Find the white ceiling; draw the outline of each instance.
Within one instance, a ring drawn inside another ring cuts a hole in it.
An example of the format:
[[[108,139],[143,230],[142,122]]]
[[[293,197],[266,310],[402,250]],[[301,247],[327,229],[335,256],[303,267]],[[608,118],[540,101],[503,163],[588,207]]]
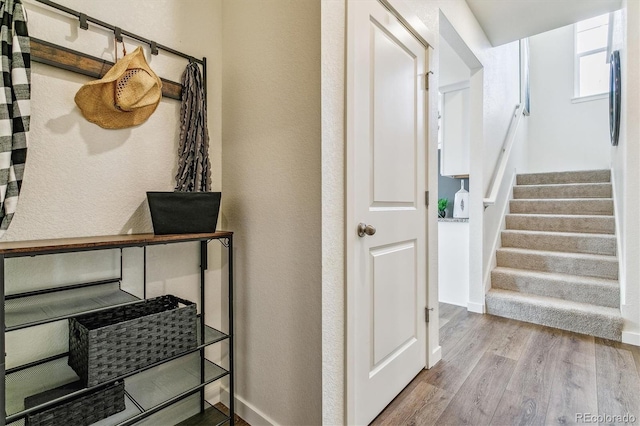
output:
[[[494,47],[574,23],[579,21],[619,9],[621,5],[621,0],[465,0]]]

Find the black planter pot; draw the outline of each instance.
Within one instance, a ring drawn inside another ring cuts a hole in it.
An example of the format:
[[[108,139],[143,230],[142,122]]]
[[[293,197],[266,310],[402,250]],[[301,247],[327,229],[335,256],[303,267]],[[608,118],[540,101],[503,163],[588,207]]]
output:
[[[201,233],[215,232],[220,208],[221,192],[146,192],[155,235],[170,234]]]

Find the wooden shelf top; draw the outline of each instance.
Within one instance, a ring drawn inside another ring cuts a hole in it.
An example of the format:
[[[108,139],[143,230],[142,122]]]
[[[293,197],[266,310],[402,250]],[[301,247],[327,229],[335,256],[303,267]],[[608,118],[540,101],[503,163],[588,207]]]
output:
[[[213,233],[179,234],[158,235],[152,234],[113,235],[103,236],[69,238],[42,240],[20,241],[0,243],[0,254],[9,257],[30,256],[44,254],[84,251],[125,247],[144,246],[162,244],[195,241],[204,241],[214,239],[224,239],[232,236],[234,232],[226,231],[218,231]]]

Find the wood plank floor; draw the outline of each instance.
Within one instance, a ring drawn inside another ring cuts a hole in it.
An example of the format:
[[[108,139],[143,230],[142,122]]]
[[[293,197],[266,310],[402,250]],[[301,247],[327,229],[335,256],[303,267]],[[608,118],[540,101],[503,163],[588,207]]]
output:
[[[422,371],[389,405],[371,424],[376,425],[527,425],[581,424],[592,423],[586,416],[610,416],[601,419],[600,424],[625,424],[625,416],[635,416],[635,423],[640,423],[640,348],[606,340],[488,315],[470,313],[464,308],[440,303],[440,336],[443,358],[433,369]]]

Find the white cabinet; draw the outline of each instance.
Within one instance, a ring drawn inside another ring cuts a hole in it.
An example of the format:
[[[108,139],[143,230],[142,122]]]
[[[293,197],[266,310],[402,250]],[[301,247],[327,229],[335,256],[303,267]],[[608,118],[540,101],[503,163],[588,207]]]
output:
[[[467,307],[469,298],[469,223],[456,221],[439,221],[438,224],[438,279],[439,301],[442,302]]]
[[[442,97],[441,116],[441,136],[442,140],[441,145],[441,174],[444,176],[468,176],[470,164],[470,108],[469,95],[470,91],[468,81],[463,83],[441,88]]]

